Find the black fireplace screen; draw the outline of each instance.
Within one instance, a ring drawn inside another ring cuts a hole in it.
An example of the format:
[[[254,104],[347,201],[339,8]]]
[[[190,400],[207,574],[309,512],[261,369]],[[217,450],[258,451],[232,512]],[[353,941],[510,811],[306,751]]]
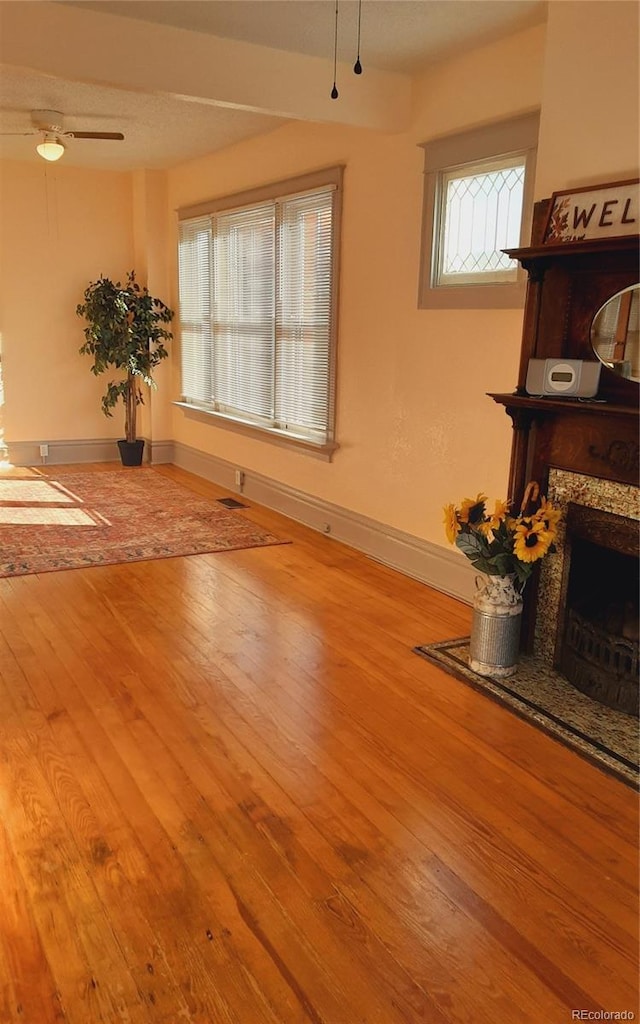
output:
[[[557,666],[578,689],[604,704],[633,715],[639,712],[638,654],[639,650],[639,600],[640,578],[637,553],[620,550],[625,547],[637,548],[637,523],[629,530],[630,521],[595,510],[593,514],[578,506],[570,507],[567,522],[569,556],[565,579],[564,622],[559,634],[559,650],[556,655]],[[590,532],[597,537],[598,542],[585,538]],[[630,544],[624,539],[635,535]]]

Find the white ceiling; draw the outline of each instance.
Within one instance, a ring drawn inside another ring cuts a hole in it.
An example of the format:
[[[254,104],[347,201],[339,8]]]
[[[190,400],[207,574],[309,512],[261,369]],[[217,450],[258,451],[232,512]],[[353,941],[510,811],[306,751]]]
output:
[[[467,47],[477,45],[544,20],[546,4],[532,0],[363,0],[361,10],[361,59],[363,66],[401,73],[415,73],[431,62]],[[335,0],[55,0],[63,4],[166,25],[253,43],[280,50],[327,58],[333,58],[335,15]],[[358,0],[338,0],[338,59],[352,64],[356,56]]]
[[[162,169],[271,130],[281,123],[279,119],[256,113],[177,100],[168,96],[120,89],[63,79],[1,65],[0,70],[0,133],[30,131],[30,111],[34,109],[50,109],[63,112],[65,130],[123,132],[125,141],[85,140],[67,140],[64,158],[66,165],[126,170],[138,168]],[[0,157],[11,159],[41,161],[34,153],[39,136],[14,137],[0,135]]]
[[[78,75],[30,70],[23,59],[13,60],[10,48],[4,45],[0,67],[0,133],[30,131],[30,110],[44,107],[64,112],[66,129],[124,132],[125,142],[69,140],[64,158],[67,165],[121,169],[165,168],[276,128],[283,119],[268,113],[142,89],[132,91],[105,81],[78,80]],[[360,55],[365,77],[369,68],[404,75],[418,72],[438,60],[545,20],[547,4],[538,0],[362,0]],[[48,4],[24,5],[36,14],[40,7],[87,9],[95,15],[95,31],[99,38],[102,14],[121,17],[123,33],[129,19],[250,43],[269,48],[326,60],[327,92],[331,88],[335,7],[334,0],[90,0],[58,0]],[[356,53],[358,0],[339,0],[338,60],[352,66]],[[34,137],[0,135],[0,155],[8,159],[37,160]],[[0,33],[3,13],[24,0],[0,0]]]

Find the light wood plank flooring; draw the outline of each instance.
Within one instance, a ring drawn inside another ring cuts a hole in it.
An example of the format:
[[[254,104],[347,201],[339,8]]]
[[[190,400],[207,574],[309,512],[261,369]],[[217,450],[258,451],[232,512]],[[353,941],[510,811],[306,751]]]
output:
[[[569,1024],[573,1010],[637,1011],[637,800],[635,794],[548,737],[412,653],[412,645],[467,633],[471,617],[467,607],[280,516],[255,506],[243,513],[293,542],[288,545],[0,580],[0,1020],[4,1024],[182,1024]],[[157,471],[212,498],[226,492],[170,466]]]

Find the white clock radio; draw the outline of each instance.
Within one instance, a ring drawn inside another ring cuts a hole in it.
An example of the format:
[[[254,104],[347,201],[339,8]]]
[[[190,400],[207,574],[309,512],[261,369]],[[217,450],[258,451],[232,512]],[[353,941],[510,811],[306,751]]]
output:
[[[571,359],[559,359],[555,358],[539,359],[529,359],[525,388],[528,394],[537,396],[576,397],[588,398],[597,395],[601,367],[601,363]]]

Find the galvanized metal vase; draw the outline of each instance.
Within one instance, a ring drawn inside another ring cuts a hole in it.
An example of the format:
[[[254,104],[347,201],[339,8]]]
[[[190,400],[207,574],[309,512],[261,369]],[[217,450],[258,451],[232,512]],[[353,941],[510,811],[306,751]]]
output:
[[[523,606],[521,595],[515,587],[515,576],[478,575],[475,580],[476,590],[473,605],[473,616],[470,646],[469,665],[472,670],[483,676],[508,677],[516,672],[518,659],[522,610]]]

